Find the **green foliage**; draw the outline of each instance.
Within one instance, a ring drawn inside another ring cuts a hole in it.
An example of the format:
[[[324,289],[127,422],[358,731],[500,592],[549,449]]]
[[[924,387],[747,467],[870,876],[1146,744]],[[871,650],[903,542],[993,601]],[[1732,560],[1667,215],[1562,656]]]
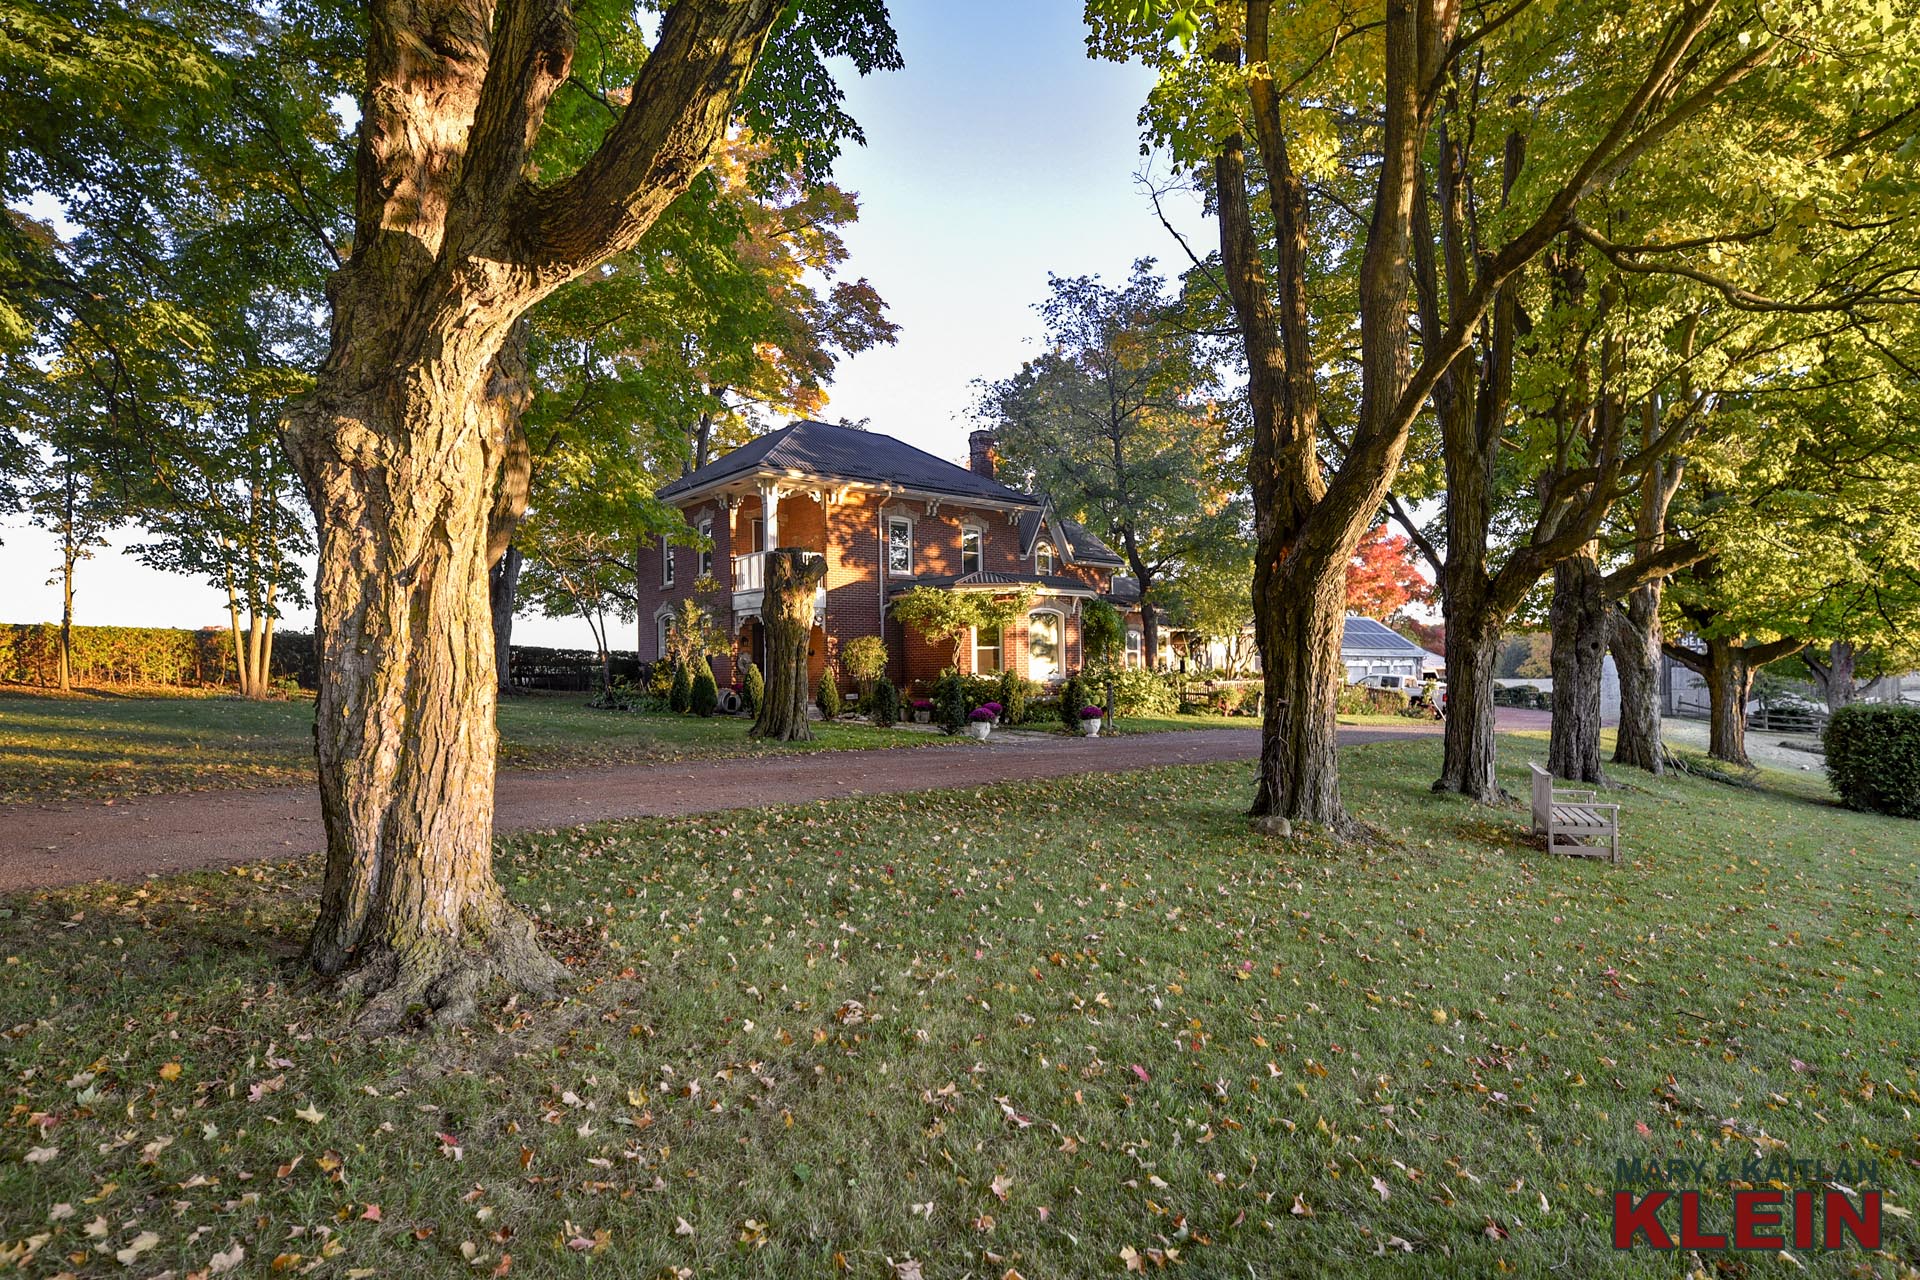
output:
[[[1493,689],[1492,700],[1498,706],[1507,706],[1521,708],[1548,709],[1551,704],[1550,696],[1532,685],[1520,684],[1516,685],[1498,685]]]
[[[1081,614],[1081,634],[1086,666],[1095,669],[1104,669],[1119,663],[1124,653],[1125,635],[1125,620],[1119,609],[1107,600],[1098,598],[1084,603]]]
[[[1008,670],[1003,672],[997,684],[992,700],[1001,703],[1005,723],[1015,725],[1025,722],[1029,702],[1039,687],[1034,683]]]
[[[692,683],[687,665],[682,661],[675,659],[672,665],[672,676],[668,698],[668,707],[674,714],[687,714],[691,707]]]
[[[675,663],[664,659],[652,663],[648,670],[647,681],[647,693],[656,700],[657,706],[664,709],[668,706],[674,681]]]
[[[1082,733],[1081,711],[1089,704],[1088,688],[1080,675],[1074,674],[1063,684],[1056,711],[1062,724],[1070,733]]]
[[[1826,771],[1833,791],[1848,808],[1906,818],[1920,818],[1920,707],[1855,703],[1836,710],[1823,733]]]
[[[970,709],[962,676],[950,670],[941,675],[935,683],[932,695],[934,705],[933,719],[948,735],[957,735],[964,731]]]
[[[830,667],[822,673],[816,693],[816,703],[825,719],[830,720],[838,718],[842,712],[842,699]]]
[[[765,685],[764,676],[759,667],[747,656],[743,654],[739,660],[742,687],[741,692],[744,714],[755,715],[765,695]]]
[[[1063,514],[1081,521],[1123,555],[1150,599],[1157,601],[1157,579],[1184,555],[1238,527],[1237,476],[1230,476],[1216,360],[1183,321],[1151,259],[1142,258],[1124,284],[1110,287],[1097,277],[1051,278],[1049,298],[1035,306],[1045,326],[1044,351],[1011,376],[984,386],[976,416],[994,429],[1008,474],[1025,487],[1048,494]]]
[[[844,670],[863,687],[870,685],[885,673],[888,657],[883,639],[876,635],[860,635],[841,646],[839,655],[840,663]]]
[[[1109,673],[1105,680],[1111,680],[1114,698],[1113,710],[1116,716],[1142,716],[1161,717],[1176,714],[1179,707],[1180,677],[1172,673],[1147,671],[1143,669],[1118,669]],[[1097,688],[1105,684],[1103,680],[1095,683]]]
[[[204,686],[230,683],[236,671],[231,631],[221,627],[198,630],[109,626],[76,626],[72,628],[72,677],[77,683],[176,686]],[[56,624],[0,624],[0,682],[50,686],[57,683],[59,628]],[[299,680],[311,678],[312,638],[300,632],[275,635],[274,674]]]
[[[958,591],[917,585],[899,597],[892,603],[892,612],[899,621],[918,630],[931,641],[949,640],[954,642],[954,659],[957,664],[960,641],[973,629],[987,630],[1010,627],[1024,615],[1032,598],[1032,590],[1023,588],[1001,596],[980,591]]]
[[[703,655],[697,661],[690,691],[690,709],[694,715],[705,718],[714,715],[718,701],[718,690],[710,663]]]
[[[899,692],[890,681],[883,676],[875,682],[866,699],[866,710],[871,723],[878,728],[890,728],[898,721],[900,710]]]

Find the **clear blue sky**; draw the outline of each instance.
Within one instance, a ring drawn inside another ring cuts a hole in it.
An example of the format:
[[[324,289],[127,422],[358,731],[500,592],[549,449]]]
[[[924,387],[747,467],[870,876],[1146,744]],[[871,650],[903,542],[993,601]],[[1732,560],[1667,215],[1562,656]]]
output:
[[[1151,81],[1144,69],[1088,61],[1079,4],[1064,0],[954,4],[896,0],[894,19],[907,65],[903,71],[847,83],[850,110],[867,131],[868,147],[848,149],[837,168],[840,181],[861,196],[861,221],[848,232],[850,275],[870,278],[901,328],[898,345],[862,354],[843,365],[824,416],[858,419],[944,457],[964,456],[971,379],[1009,374],[1029,352],[1048,273],[1123,276],[1135,256],[1154,256],[1170,266],[1182,256],[1133,178],[1141,165],[1135,116]],[[119,550],[139,536],[132,530],[78,571],[75,618],[81,623],[199,626],[223,622],[223,598],[205,583],[154,573]],[[52,540],[15,522],[0,535],[0,621],[44,621],[59,617],[58,588],[42,584],[58,562]],[[527,643],[591,644],[579,620],[521,618],[514,637]],[[1169,206],[1188,234],[1206,235],[1196,206]],[[304,629],[311,617],[294,616],[283,625]],[[621,648],[630,645],[624,626],[613,633]]]

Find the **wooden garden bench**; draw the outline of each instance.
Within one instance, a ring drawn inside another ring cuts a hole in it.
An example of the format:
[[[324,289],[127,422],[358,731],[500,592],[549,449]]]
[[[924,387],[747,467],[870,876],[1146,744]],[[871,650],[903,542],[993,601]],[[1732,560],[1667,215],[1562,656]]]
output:
[[[1587,857],[1607,857],[1615,866],[1621,862],[1618,825],[1618,803],[1596,803],[1596,791],[1555,788],[1551,773],[1530,762],[1533,830],[1546,836],[1548,852]]]

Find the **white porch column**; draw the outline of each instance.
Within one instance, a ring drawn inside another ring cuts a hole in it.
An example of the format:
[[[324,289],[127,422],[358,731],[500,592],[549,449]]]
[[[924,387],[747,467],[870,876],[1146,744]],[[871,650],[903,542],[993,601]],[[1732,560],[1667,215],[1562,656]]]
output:
[[[777,528],[778,508],[780,492],[778,485],[770,482],[761,482],[758,488],[762,504],[763,535],[764,543],[762,550],[771,551],[779,547]]]

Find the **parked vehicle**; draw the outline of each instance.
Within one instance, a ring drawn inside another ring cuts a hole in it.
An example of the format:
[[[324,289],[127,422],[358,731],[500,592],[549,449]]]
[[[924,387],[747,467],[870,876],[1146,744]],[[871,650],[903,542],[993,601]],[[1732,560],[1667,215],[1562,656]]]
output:
[[[1354,683],[1362,687],[1376,688],[1400,692],[1412,696],[1418,692],[1418,681],[1413,677],[1407,675],[1374,673]]]

